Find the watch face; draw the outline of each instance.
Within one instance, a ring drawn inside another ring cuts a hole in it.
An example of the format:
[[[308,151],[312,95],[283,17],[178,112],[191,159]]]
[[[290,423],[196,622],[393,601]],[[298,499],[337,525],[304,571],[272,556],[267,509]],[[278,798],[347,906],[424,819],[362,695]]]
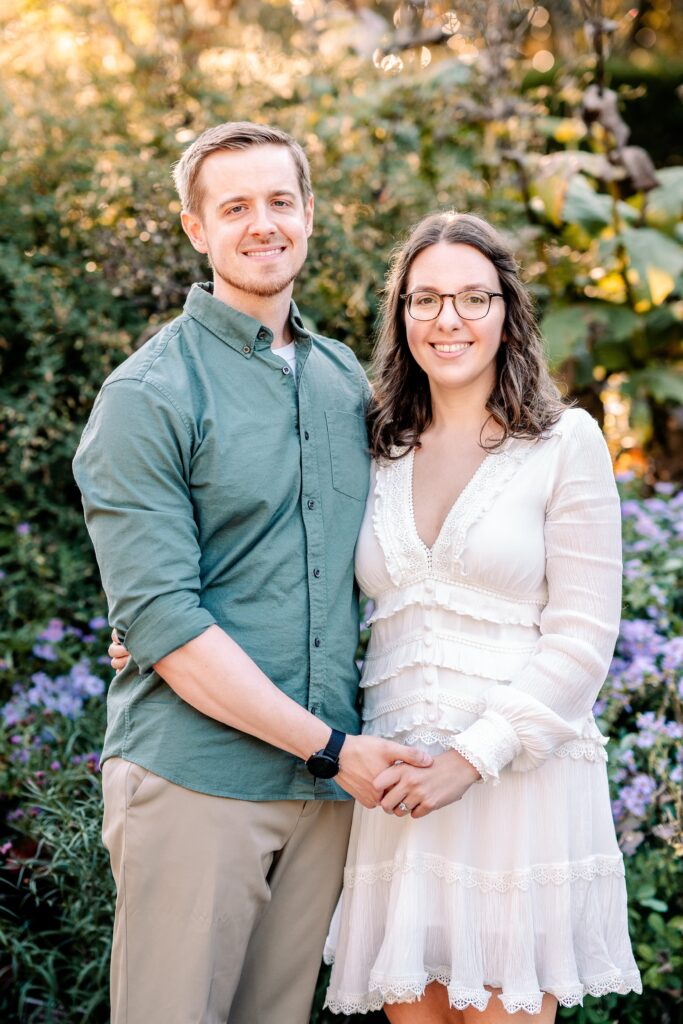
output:
[[[321,751],[311,756],[306,763],[308,769],[315,778],[326,779],[333,778],[339,771],[339,764],[338,760],[325,755]]]

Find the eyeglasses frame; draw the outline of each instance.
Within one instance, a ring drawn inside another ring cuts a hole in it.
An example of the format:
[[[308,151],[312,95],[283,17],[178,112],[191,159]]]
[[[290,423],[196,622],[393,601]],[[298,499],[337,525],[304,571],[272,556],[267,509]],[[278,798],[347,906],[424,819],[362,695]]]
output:
[[[406,302],[406,308],[411,318],[419,322],[430,322],[437,319],[443,310],[444,302],[445,298],[451,298],[454,310],[459,317],[464,320],[473,321],[485,318],[490,311],[491,305],[491,301],[493,297],[505,297],[503,293],[491,292],[485,289],[474,288],[470,289],[464,289],[457,293],[440,293],[426,289],[421,289],[408,293],[400,294],[400,298]],[[488,295],[489,303],[487,309],[481,316],[475,317],[463,316],[458,310],[455,303],[456,298],[460,295],[466,294],[473,292]],[[416,294],[430,294],[439,298],[441,302],[440,306],[434,317],[426,318],[421,318],[413,316],[409,300]]]

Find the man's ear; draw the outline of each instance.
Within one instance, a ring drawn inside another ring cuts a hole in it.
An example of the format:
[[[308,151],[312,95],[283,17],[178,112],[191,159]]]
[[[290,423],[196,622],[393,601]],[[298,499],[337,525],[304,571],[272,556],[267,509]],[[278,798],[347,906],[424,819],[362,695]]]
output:
[[[314,214],[314,207],[315,201],[313,195],[310,195],[304,206],[305,212],[305,216],[306,236],[307,238],[311,236],[313,230]]]
[[[181,220],[182,226],[192,245],[198,252],[205,254],[209,251],[205,240],[203,226],[201,220],[197,215],[186,210],[181,211]]]

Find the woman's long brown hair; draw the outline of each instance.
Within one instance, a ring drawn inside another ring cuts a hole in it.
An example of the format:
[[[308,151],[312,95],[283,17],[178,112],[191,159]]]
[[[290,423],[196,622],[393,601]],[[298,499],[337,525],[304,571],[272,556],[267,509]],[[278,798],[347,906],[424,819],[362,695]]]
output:
[[[483,219],[470,214],[440,213],[428,216],[418,223],[409,236],[393,253],[381,310],[380,326],[373,359],[374,394],[368,410],[368,425],[371,451],[374,457],[395,458],[420,445],[419,437],[433,420],[428,377],[415,361],[408,347],[404,318],[404,299],[408,275],[413,262],[420,252],[439,242],[472,246],[488,259],[496,269],[504,297],[505,313],[501,343],[497,357],[496,382],[485,406],[502,433],[494,442],[485,446],[494,451],[509,437],[537,439],[558,420],[565,406],[547,368],[532,299],[520,278],[517,263],[511,249],[497,232]]]

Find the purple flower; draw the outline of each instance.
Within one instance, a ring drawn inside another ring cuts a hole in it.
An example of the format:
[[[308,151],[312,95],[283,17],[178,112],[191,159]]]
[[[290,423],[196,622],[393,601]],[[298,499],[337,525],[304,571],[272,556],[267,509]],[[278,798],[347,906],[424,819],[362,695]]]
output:
[[[107,619],[101,616],[93,618],[89,622],[89,629],[96,631],[100,630],[104,628],[108,625]]]
[[[50,763],[50,768],[51,770],[56,772],[61,770],[61,765],[59,761],[56,760]]]
[[[653,798],[657,787],[655,780],[645,773],[638,773],[633,778],[630,784],[622,788],[620,794],[620,801],[625,809],[638,818],[643,817]]]
[[[676,485],[670,482],[659,482],[655,485],[654,489],[656,493],[661,494],[668,495],[666,496],[672,495],[676,488]]]
[[[16,533],[23,536],[30,534],[31,528],[29,524],[25,522],[21,522],[16,528]]]
[[[37,657],[47,661],[56,661],[58,657],[53,647],[50,643],[45,643],[41,644],[35,644],[33,647],[33,654]]]
[[[664,646],[664,657],[662,663],[663,670],[674,672],[683,667],[683,637],[679,636],[671,639],[666,642]]]
[[[38,639],[51,643],[59,643],[63,638],[65,634],[65,630],[61,620],[56,618],[50,620],[46,629],[40,633]]]

